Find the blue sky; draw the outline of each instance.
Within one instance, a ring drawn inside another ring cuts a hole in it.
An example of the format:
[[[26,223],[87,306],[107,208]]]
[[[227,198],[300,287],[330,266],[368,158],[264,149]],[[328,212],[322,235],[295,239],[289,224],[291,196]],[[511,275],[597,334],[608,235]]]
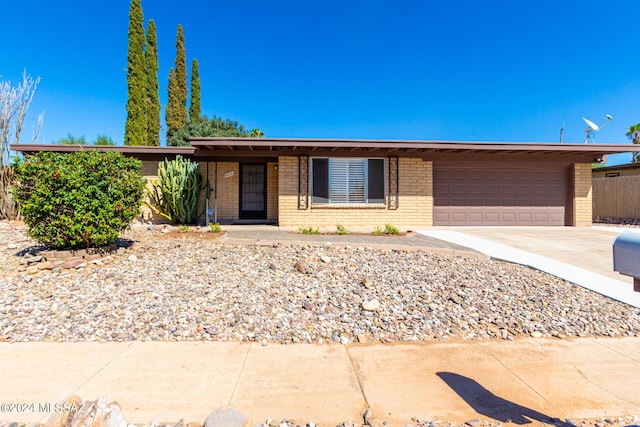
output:
[[[636,19],[640,14],[640,4],[637,0],[601,1],[426,1],[328,0],[320,2],[294,1],[248,1],[142,0],[145,21],[154,19],[158,30],[160,98],[164,108],[168,73],[175,57],[176,25],[184,26],[188,62],[197,57],[200,64],[203,114],[237,120],[249,128],[258,127],[269,137],[316,137],[482,141],[557,142],[564,121],[564,142],[584,141],[584,116],[600,124],[608,113],[614,118],[596,137],[597,143],[630,143],[624,135],[629,124],[640,122],[640,58],[637,53],[640,39]],[[28,117],[22,142],[29,142],[36,113],[47,111],[40,142],[51,143],[69,133],[92,140],[101,132],[122,145],[126,115],[126,63],[129,1],[32,0],[3,2],[0,38],[4,41],[0,58],[0,79],[18,81],[23,70],[42,79]],[[612,164],[627,161],[630,155],[610,159]]]

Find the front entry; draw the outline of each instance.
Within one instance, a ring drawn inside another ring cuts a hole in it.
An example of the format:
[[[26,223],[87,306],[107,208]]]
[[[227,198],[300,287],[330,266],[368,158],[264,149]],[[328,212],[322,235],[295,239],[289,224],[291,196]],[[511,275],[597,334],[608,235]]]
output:
[[[240,164],[240,193],[239,200],[240,204],[239,219],[266,219],[267,215],[266,200],[267,200],[266,187],[266,164]]]

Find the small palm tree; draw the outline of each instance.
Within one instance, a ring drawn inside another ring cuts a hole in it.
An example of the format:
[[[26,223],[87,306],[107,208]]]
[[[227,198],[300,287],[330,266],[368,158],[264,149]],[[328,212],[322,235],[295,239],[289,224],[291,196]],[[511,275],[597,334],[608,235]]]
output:
[[[640,123],[635,123],[637,124],[630,125],[626,134],[627,137],[631,140],[633,144],[640,144]],[[632,154],[633,158],[633,162],[637,162],[638,161],[638,157],[640,153],[636,152],[635,152],[633,153]]]

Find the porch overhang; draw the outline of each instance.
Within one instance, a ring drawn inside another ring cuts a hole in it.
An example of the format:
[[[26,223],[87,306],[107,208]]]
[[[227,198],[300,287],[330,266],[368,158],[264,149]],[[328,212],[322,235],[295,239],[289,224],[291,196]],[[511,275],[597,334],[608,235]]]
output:
[[[83,151],[92,151],[90,150],[119,152],[127,156],[134,157],[141,160],[156,160],[161,161],[168,157],[172,157],[179,155],[190,158],[194,155],[196,148],[191,146],[187,147],[170,147],[148,146],[112,146],[90,145],[64,144],[12,144],[9,148],[13,151],[22,153],[26,155],[35,154],[42,151],[67,153]]]
[[[27,154],[33,154],[41,151],[72,152],[87,150],[113,151],[144,160],[160,160],[177,155],[206,161],[215,160],[239,160],[258,159],[274,161],[280,156],[357,157],[402,157],[421,158],[425,160],[471,160],[476,161],[493,160],[588,163],[603,163],[609,154],[640,152],[640,145],[628,144],[566,144],[535,142],[476,142],[417,140],[324,139],[318,138],[205,138],[195,137],[190,139],[191,147],[106,146],[45,144],[11,144],[10,150]]]
[[[465,160],[478,160],[503,158],[512,160],[577,162],[584,163],[602,163],[608,154],[640,152],[640,145],[602,144],[595,145],[581,144],[533,143],[509,142],[474,142],[395,140],[333,139],[265,138],[191,138],[190,143],[195,149],[194,157],[199,158],[213,157],[223,158],[298,156],[361,157],[391,156],[421,158],[425,160],[452,159]]]

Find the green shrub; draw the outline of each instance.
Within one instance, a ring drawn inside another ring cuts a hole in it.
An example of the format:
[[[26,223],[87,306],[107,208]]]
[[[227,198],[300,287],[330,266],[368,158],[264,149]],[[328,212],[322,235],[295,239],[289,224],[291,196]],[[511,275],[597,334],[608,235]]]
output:
[[[211,222],[207,225],[209,225],[209,231],[212,233],[217,233],[222,231],[220,224],[216,222],[217,223],[211,223]]]
[[[384,233],[387,234],[397,235],[400,233],[398,228],[396,227],[391,224],[385,224],[385,226]]]
[[[336,231],[338,235],[344,235],[348,234],[348,230],[342,225],[341,224],[337,224],[336,227]]]
[[[106,245],[115,241],[119,235],[140,212],[140,203],[144,186],[140,161],[115,152],[99,152],[94,150],[69,153],[41,152],[35,155],[17,159],[13,164],[16,175],[13,192],[21,207],[20,211],[28,227],[27,234],[39,242],[53,248],[66,249]]]
[[[319,228],[307,227],[300,227],[299,230],[302,234],[320,234]]]
[[[184,233],[189,231],[189,226],[185,225],[181,225],[177,228],[177,232],[180,233]]]
[[[197,210],[199,195],[204,187],[203,178],[199,171],[199,164],[178,155],[175,160],[166,160],[158,165],[158,179],[151,182],[152,190],[147,189],[147,195],[151,203],[144,203],[157,213],[166,218],[173,224],[191,224],[201,215]]]
[[[400,234],[400,233],[399,229],[391,224],[385,224],[384,229],[380,227],[376,226],[374,229],[373,234],[377,236],[382,235],[396,235]]]

